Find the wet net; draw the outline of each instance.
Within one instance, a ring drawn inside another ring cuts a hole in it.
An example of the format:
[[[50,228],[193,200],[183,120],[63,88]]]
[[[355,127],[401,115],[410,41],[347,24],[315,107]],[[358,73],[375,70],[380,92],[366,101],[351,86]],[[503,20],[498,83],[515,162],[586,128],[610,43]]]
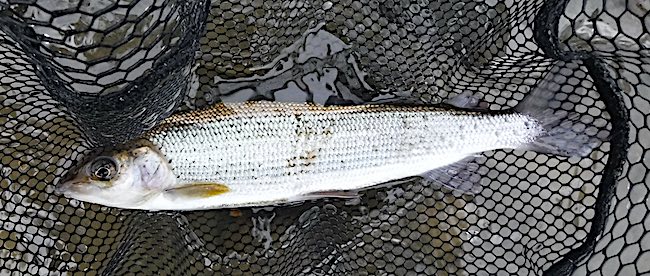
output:
[[[150,275],[546,275],[636,275],[650,272],[650,219],[649,213],[650,121],[650,4],[645,1],[550,1],[448,0],[234,1],[0,0],[0,271],[0,275]],[[310,101],[322,104],[358,104],[371,101],[410,98],[434,104],[469,90],[477,95],[494,111],[514,107],[530,90],[541,88],[559,92],[552,102],[557,111],[576,111],[584,131],[608,133],[610,138],[586,158],[565,158],[519,150],[486,151],[479,159],[483,190],[475,195],[460,194],[414,178],[388,187],[364,191],[360,201],[326,199],[279,207],[185,212],[147,212],[116,209],[55,196],[53,185],[94,147],[131,140],[173,112],[219,102],[253,100]]]

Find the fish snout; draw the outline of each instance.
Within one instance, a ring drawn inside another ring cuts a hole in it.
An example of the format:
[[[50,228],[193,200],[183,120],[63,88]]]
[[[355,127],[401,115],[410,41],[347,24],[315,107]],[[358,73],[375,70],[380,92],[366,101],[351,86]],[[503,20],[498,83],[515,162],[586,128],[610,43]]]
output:
[[[82,177],[78,176],[79,169],[74,169],[69,171],[55,184],[55,188],[54,190],[55,194],[60,195],[64,195],[67,191],[74,190],[78,186],[88,180],[87,177]]]
[[[65,191],[69,190],[69,186],[71,185],[66,182],[61,181],[55,185],[54,191],[55,195],[64,195]]]

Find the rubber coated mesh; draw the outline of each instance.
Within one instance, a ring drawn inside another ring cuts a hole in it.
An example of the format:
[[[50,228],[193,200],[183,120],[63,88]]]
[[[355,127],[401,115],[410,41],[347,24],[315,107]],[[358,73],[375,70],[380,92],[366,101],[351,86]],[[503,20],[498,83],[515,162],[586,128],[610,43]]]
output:
[[[650,272],[650,207],[648,198],[650,158],[650,32],[649,4],[642,1],[456,1],[351,1],[173,1],[0,0],[0,261],[0,275],[123,275],[127,273],[150,275],[570,275],[636,275]],[[364,191],[360,201],[319,200],[290,206],[192,212],[135,212],[85,203],[55,195],[53,185],[94,147],[132,139],[175,110],[195,108],[220,101],[268,100],[316,102],[322,104],[358,104],[369,101],[415,99],[435,104],[467,90],[481,96],[484,106],[496,110],[514,107],[532,88],[559,91],[552,104],[558,111],[576,112],[584,131],[609,135],[609,140],[586,158],[565,158],[519,150],[486,151],[479,159],[483,190],[477,195],[462,195],[414,178],[383,188]]]

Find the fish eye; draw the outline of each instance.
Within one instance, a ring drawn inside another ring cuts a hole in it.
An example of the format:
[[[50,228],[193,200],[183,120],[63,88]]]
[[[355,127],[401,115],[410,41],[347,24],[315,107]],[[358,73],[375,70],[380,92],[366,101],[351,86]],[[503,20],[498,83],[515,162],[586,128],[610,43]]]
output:
[[[93,160],[89,168],[91,177],[96,180],[103,181],[108,181],[112,179],[117,174],[118,170],[118,166],[116,161],[111,157],[101,156]]]

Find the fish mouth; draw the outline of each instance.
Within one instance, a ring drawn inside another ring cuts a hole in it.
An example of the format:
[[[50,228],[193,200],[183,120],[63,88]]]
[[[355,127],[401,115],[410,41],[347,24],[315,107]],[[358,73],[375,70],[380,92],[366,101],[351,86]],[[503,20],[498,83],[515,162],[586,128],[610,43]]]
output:
[[[70,191],[74,191],[78,190],[77,187],[81,184],[77,181],[62,181],[56,185],[54,190],[55,194],[60,195],[66,195],[70,193]]]
[[[88,177],[82,177],[75,175],[74,171],[69,174],[65,176],[55,186],[54,192],[58,195],[65,195],[70,194],[70,192],[76,193],[80,192],[85,189],[87,190],[89,186],[94,186],[88,184]]]
[[[101,189],[97,186],[80,181],[69,181],[57,184],[54,191],[57,195],[66,197],[71,199],[75,199],[85,201],[87,197],[101,192]]]
[[[60,183],[56,185],[55,186],[54,191],[55,195],[64,195],[64,193],[67,189],[66,190],[65,184],[61,183]]]
[[[67,174],[62,178],[61,178],[57,184],[55,184],[55,188],[54,191],[56,195],[64,195],[66,191],[68,191],[71,185],[72,185],[71,182],[75,179],[75,175],[74,171],[71,171]]]

